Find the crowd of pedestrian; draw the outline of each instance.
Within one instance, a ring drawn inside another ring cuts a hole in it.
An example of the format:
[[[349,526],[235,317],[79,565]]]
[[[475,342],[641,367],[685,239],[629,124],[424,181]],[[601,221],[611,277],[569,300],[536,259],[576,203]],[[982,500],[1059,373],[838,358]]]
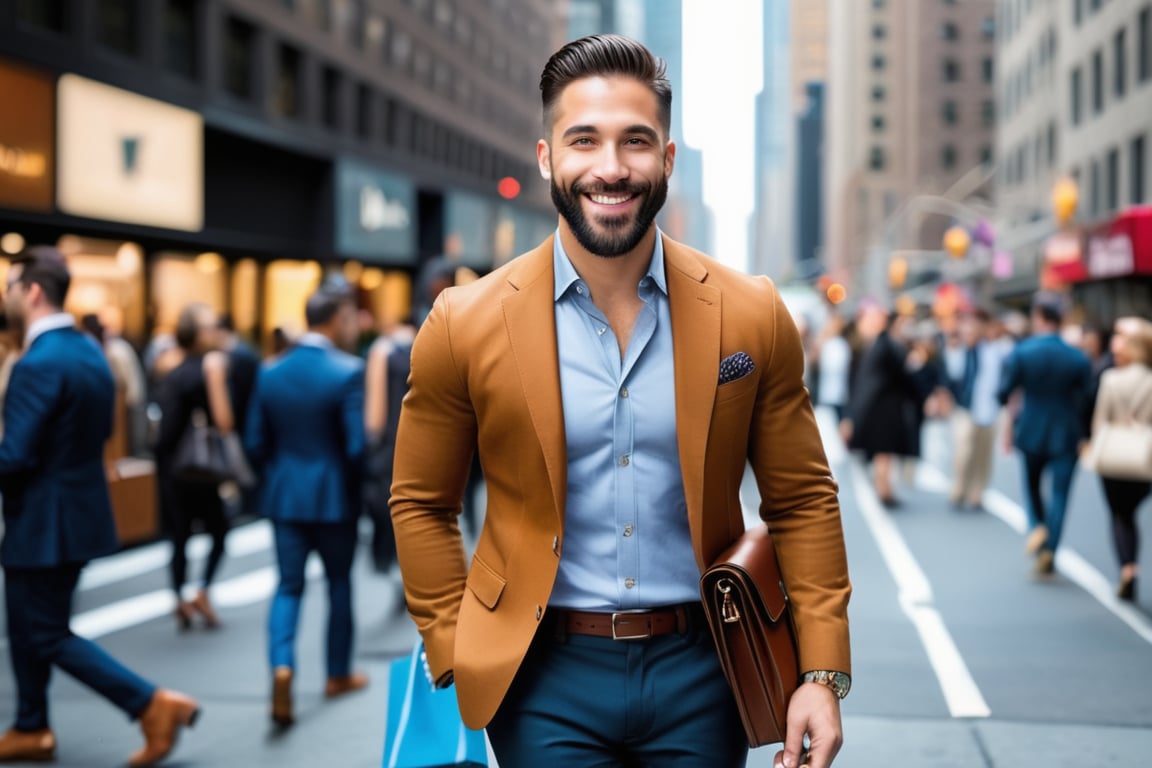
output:
[[[1034,570],[1037,575],[1051,575],[1066,516],[1070,491],[1078,463],[1100,475],[1102,497],[1109,511],[1119,571],[1117,597],[1135,600],[1139,541],[1137,510],[1149,493],[1149,477],[1114,477],[1092,460],[1094,443],[1108,424],[1152,426],[1152,323],[1138,316],[1119,317],[1112,326],[1084,326],[1070,322],[1066,296],[1042,291],[1035,296],[1027,318],[1011,310],[995,317],[988,309],[968,303],[953,314],[923,318],[903,316],[875,302],[863,301],[851,319],[832,312],[809,348],[809,378],[815,402],[835,417],[846,445],[869,464],[876,494],[885,507],[898,508],[896,463],[911,465],[920,457],[919,436],[925,417],[946,420],[951,431],[952,477],[949,500],[954,511],[982,511],[997,450],[1020,452],[1028,518],[1027,551],[1035,557]],[[1047,476],[1049,493],[1042,491]]]

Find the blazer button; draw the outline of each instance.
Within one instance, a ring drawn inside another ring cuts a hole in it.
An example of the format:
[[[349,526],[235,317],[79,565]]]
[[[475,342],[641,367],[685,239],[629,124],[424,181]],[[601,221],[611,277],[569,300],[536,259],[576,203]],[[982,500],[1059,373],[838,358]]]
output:
[[[554,536],[552,547],[554,554],[559,555],[559,540],[558,536]]]
[[[541,620],[543,613],[542,607],[538,605],[536,608],[536,620],[539,621]]]

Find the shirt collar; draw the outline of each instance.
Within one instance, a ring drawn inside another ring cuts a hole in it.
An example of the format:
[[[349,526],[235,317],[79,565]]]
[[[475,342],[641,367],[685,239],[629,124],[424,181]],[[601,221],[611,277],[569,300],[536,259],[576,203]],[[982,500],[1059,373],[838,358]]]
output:
[[[29,348],[38,337],[48,332],[63,329],[75,327],[75,319],[70,313],[59,312],[41,318],[31,323],[27,330],[25,338],[25,349]]]
[[[554,238],[554,269],[555,275],[554,300],[559,301],[572,285],[581,280],[562,245],[559,229]],[[662,232],[657,227],[654,249],[646,276],[667,296],[667,292]]]
[[[299,346],[307,346],[325,348],[327,349],[334,348],[334,345],[330,339],[322,334],[314,332],[306,332],[300,336],[296,343]]]

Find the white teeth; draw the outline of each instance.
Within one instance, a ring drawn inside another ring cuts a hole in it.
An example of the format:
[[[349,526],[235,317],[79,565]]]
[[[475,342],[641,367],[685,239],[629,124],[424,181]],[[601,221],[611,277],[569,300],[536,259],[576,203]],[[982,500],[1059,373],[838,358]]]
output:
[[[599,204],[612,205],[623,203],[630,199],[628,196],[614,197],[603,195],[592,194],[590,197],[593,201]]]

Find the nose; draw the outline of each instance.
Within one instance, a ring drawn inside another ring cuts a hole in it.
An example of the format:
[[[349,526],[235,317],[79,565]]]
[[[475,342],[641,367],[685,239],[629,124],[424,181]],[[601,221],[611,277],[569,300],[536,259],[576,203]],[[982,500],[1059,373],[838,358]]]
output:
[[[601,148],[597,157],[597,163],[592,175],[607,184],[612,184],[627,178],[629,174],[629,169],[623,161],[619,147],[607,141]]]

